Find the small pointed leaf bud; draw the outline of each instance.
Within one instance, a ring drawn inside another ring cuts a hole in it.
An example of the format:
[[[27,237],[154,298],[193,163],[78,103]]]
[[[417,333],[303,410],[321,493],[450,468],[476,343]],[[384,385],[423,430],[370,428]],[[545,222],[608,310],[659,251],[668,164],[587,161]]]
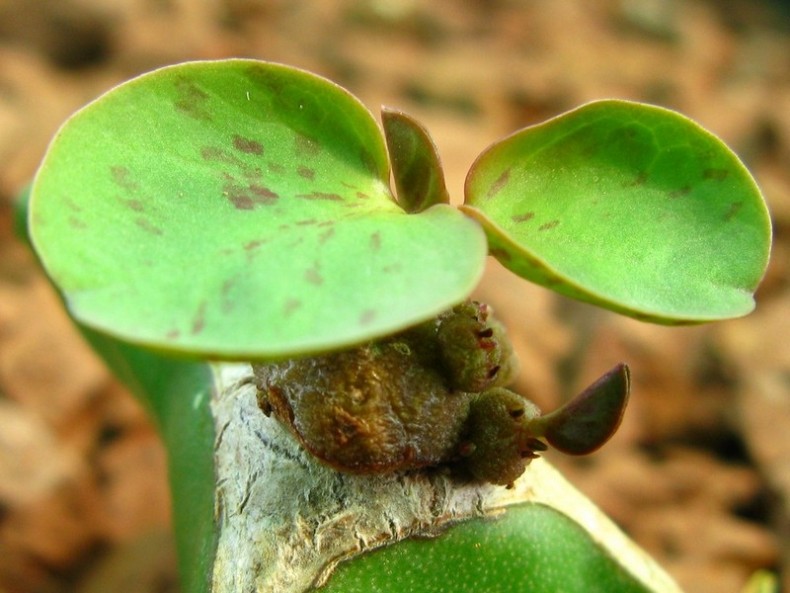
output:
[[[565,405],[551,413],[534,420],[533,430],[538,431],[555,448],[564,453],[576,455],[584,455],[592,452],[602,446],[614,433],[620,424],[628,399],[630,387],[630,374],[627,365],[621,363],[614,367]]]

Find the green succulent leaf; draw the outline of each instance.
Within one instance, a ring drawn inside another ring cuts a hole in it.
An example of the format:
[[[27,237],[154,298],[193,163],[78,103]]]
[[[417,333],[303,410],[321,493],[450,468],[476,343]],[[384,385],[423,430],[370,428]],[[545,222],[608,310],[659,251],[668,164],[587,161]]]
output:
[[[493,255],[516,274],[566,295],[651,322],[672,324],[693,323],[744,315],[753,309],[753,293],[764,272],[770,249],[770,219],[760,192],[745,167],[721,141],[685,117],[663,108],[615,100],[593,102],[542,124],[521,131],[491,146],[475,162],[467,179],[465,212],[484,224]]]
[[[382,111],[382,119],[387,145],[392,163],[394,180],[397,192],[397,198],[403,208],[412,213],[420,212],[436,204],[448,204],[450,200],[446,187],[442,167],[435,144],[426,129],[412,117],[401,111],[384,107]]]
[[[215,432],[210,402],[215,381],[208,363],[177,360],[166,358],[95,331],[74,320],[76,326],[86,340],[107,365],[147,409],[157,426],[167,449],[169,477],[173,503],[173,524],[177,546],[182,591],[189,593],[208,593],[211,569],[218,536],[215,519],[215,473],[214,460]],[[27,220],[31,192],[26,187],[18,197],[15,206],[15,220]],[[27,225],[17,224],[15,230],[20,241],[31,246]]]
[[[610,593],[646,593],[659,590],[639,581],[603,549],[577,524],[561,512],[541,504],[526,504],[509,508],[500,519],[471,521],[454,527],[436,539],[420,540],[407,540],[340,565],[325,587],[320,589],[326,593],[366,593],[370,591],[381,593],[433,593],[439,591],[452,591],[456,593]]]
[[[163,350],[208,357],[248,360],[296,355],[338,348],[384,335],[433,316],[468,296],[484,268],[486,244],[478,225],[445,204],[409,216],[390,196],[387,153],[382,134],[371,114],[349,93],[323,78],[286,66],[249,60],[187,63],[152,72],[114,89],[73,116],[56,135],[33,184],[31,211],[32,240],[46,269],[63,293],[73,315],[82,323],[137,344]]]

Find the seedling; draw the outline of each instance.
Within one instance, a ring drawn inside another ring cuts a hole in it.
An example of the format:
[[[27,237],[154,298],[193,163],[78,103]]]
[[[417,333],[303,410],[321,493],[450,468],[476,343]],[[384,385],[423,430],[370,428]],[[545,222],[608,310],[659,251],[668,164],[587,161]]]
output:
[[[278,418],[321,461],[348,473],[385,473],[445,465],[473,480],[510,485],[546,443],[569,453],[584,454],[602,444],[618,425],[628,393],[628,368],[618,365],[569,404],[542,417],[530,402],[503,388],[514,371],[509,344],[487,306],[468,301],[490,254],[517,275],[567,296],[642,320],[669,325],[702,323],[748,314],[770,253],[770,221],[764,201],[746,168],[721,141],[684,116],[662,108],[619,100],[596,101],[495,142],[478,157],[467,176],[462,206],[450,202],[437,152],[426,130],[406,113],[384,108],[381,128],[360,102],[342,88],[318,76],[287,66],[250,60],[186,63],[155,71],[117,87],[73,116],[54,138],[33,184],[29,219],[32,242],[73,317],[93,336],[129,345],[138,371],[146,369],[136,349],[197,359],[253,362],[261,410]],[[168,442],[179,448],[175,407],[157,399]],[[205,571],[204,549],[186,540],[198,562]],[[212,501],[199,502],[204,517]]]
[[[286,66],[243,60],[182,64],[145,75],[116,88],[72,117],[54,139],[34,183],[31,208],[31,237],[47,270],[63,292],[70,310],[81,322],[134,343],[183,355],[236,360],[261,360],[327,352],[386,336],[436,316],[467,298],[479,280],[489,252],[515,273],[564,294],[643,319],[670,324],[695,323],[743,315],[753,308],[752,294],[766,267],[770,237],[768,213],[756,185],[736,156],[717,139],[686,118],[665,109],[620,101],[600,101],[522,131],[490,146],[473,165],[466,182],[465,202],[459,209],[449,205],[437,156],[424,130],[404,114],[385,110],[384,124],[393,158],[398,202],[389,189],[390,161],[382,134],[371,114],[349,93],[324,79]]]

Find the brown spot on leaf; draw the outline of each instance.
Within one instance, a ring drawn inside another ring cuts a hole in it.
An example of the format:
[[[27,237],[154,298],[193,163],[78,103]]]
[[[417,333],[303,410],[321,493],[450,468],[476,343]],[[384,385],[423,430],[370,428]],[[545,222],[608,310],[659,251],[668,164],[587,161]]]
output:
[[[237,275],[227,279],[223,283],[220,290],[222,311],[227,313],[233,310],[236,305],[231,293],[239,279]]]
[[[254,65],[246,69],[246,75],[252,83],[252,88],[254,88],[256,97],[262,94],[274,102],[274,106],[281,110],[288,109],[293,110],[292,100],[286,89],[287,83],[279,76],[269,71],[265,65]]]
[[[163,230],[152,223],[147,219],[143,217],[139,217],[135,219],[135,224],[144,231],[149,234],[159,236],[163,235]]]
[[[276,201],[280,197],[277,193],[262,185],[253,183],[249,185],[249,189],[255,196],[255,202],[259,204],[270,204]]]
[[[330,227],[318,236],[319,244],[324,244],[334,235],[335,231],[334,227]]]
[[[299,166],[297,169],[297,174],[303,178],[311,181],[315,179],[315,171],[311,168],[304,166]]]
[[[235,208],[241,210],[252,210],[258,205],[269,205],[276,201],[279,197],[277,193],[264,186],[253,183],[245,186],[231,180],[227,182],[223,187],[223,196],[232,203]]]
[[[312,218],[308,219],[305,219],[297,221],[294,224],[297,226],[311,226],[316,224],[316,219]]]
[[[376,316],[376,312],[372,309],[368,309],[363,311],[359,319],[359,324],[364,326],[369,324],[374,321]]]
[[[708,168],[703,171],[703,177],[706,179],[721,181],[725,179],[729,176],[729,171],[725,169],[712,168]]]
[[[369,195],[363,192],[359,191],[356,192],[356,197],[360,199],[369,199],[370,197]]]
[[[220,291],[223,298],[226,298],[235,284],[238,279],[234,277],[225,280],[222,285]]]
[[[68,223],[71,228],[80,230],[87,228],[87,224],[81,219],[75,216],[69,216]]]
[[[75,213],[81,213],[83,209],[80,205],[75,202],[70,196],[63,196],[62,201],[67,208],[71,211]]]
[[[181,332],[177,329],[172,329],[165,334],[165,338],[169,340],[174,340],[179,338],[181,334]]]
[[[372,251],[376,251],[380,250],[382,242],[380,232],[376,231],[371,235],[370,240],[370,244]]]
[[[192,335],[196,335],[201,333],[205,326],[205,322],[207,303],[204,299],[200,304],[196,313],[193,319],[191,330]]]
[[[684,186],[680,188],[672,191],[667,194],[670,199],[676,199],[688,195],[691,191],[691,186]]]
[[[335,193],[314,191],[308,194],[299,194],[295,197],[300,198],[314,200],[343,201],[343,197]]]
[[[522,214],[512,216],[511,219],[513,222],[518,223],[526,222],[534,218],[535,214],[534,212],[527,212]]]
[[[178,96],[174,104],[176,109],[182,113],[194,119],[208,121],[212,119],[211,115],[206,106],[210,95],[198,87],[195,82],[186,78],[180,78],[176,80],[175,85]]]
[[[316,261],[313,266],[305,271],[304,277],[307,282],[314,285],[319,286],[324,283],[324,279],[320,271],[320,264]]]
[[[741,209],[744,203],[740,201],[731,203],[727,212],[725,213],[724,218],[725,221],[729,221],[735,217]]]
[[[125,190],[132,192],[139,190],[139,184],[131,178],[130,170],[124,166],[111,166],[110,169],[111,175],[114,183]]]
[[[237,193],[231,193],[228,197],[233,204],[236,209],[241,210],[253,210],[255,206],[252,197],[247,194]]]
[[[285,171],[285,167],[279,163],[273,162],[267,162],[267,167],[271,172],[278,173],[282,173]]]
[[[555,219],[545,223],[541,225],[538,229],[539,231],[543,231],[552,229],[556,227],[560,224],[560,221]]]
[[[243,245],[243,249],[246,251],[252,251],[257,249],[266,242],[266,240],[260,239],[255,239],[257,240],[252,240],[248,242]]]
[[[234,148],[239,151],[244,153],[256,155],[262,155],[264,150],[261,143],[251,139],[246,138],[237,134],[234,135],[232,140]]]
[[[286,317],[289,316],[302,306],[301,300],[291,298],[286,301],[283,308],[283,313]]]
[[[145,210],[143,202],[137,199],[119,199],[123,204],[130,209],[136,212],[142,212]]]
[[[509,181],[510,173],[510,168],[505,169],[491,186],[486,194],[486,198],[491,198],[495,196]]]
[[[245,178],[253,180],[261,179],[263,175],[260,167],[251,166],[244,162],[235,154],[230,151],[220,147],[214,146],[203,146],[200,150],[200,154],[202,159],[208,162],[214,162],[237,167]],[[221,174],[226,179],[233,179],[232,175],[226,171],[222,171]]]
[[[226,185],[223,191],[223,195],[228,199],[237,210],[250,210],[254,209],[254,201],[251,195],[247,194],[241,187],[233,185]]]
[[[259,255],[259,250],[261,246],[269,242],[269,238],[265,238],[261,239],[257,239],[249,241],[243,245],[243,248],[247,262],[250,263]]]

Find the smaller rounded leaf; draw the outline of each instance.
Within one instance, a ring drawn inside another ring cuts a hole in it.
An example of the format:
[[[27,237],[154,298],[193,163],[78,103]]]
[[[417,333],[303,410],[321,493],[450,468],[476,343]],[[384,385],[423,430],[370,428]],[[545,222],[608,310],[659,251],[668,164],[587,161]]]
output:
[[[58,132],[34,181],[30,218],[33,244],[77,321],[125,340],[156,349],[209,358],[258,360],[326,351],[380,337],[429,318],[463,300],[475,286],[485,264],[486,240],[478,225],[445,204],[410,216],[394,202],[389,187],[389,163],[382,133],[371,113],[353,96],[330,81],[295,68],[252,60],[187,63],[161,69],[119,86],[74,115]]]
[[[760,191],[742,163],[719,139],[679,113],[648,105],[616,100],[593,102],[534,127],[527,128],[491,146],[478,159],[467,176],[464,212],[484,225],[492,254],[516,274],[568,296],[647,321],[670,324],[696,323],[745,315],[754,308],[753,294],[767,266],[771,238],[770,219]]]

